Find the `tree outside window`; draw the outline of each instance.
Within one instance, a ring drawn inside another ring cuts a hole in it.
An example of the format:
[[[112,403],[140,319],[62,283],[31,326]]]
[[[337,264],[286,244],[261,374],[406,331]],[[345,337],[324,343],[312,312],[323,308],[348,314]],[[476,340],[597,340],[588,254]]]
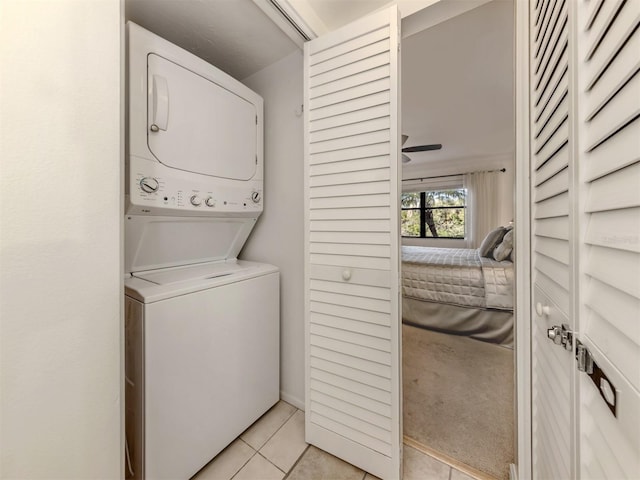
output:
[[[450,189],[450,190],[416,192],[403,193],[401,199],[402,212],[401,225],[401,234],[406,237],[464,239],[465,231],[466,189]]]

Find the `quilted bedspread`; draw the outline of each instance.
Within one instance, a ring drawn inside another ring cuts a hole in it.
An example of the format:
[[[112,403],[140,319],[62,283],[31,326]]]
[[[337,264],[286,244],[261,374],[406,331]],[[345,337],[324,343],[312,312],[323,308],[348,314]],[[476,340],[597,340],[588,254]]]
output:
[[[403,295],[415,299],[473,307],[513,310],[513,264],[508,261],[499,262],[492,259],[481,257],[476,249],[461,249],[402,246],[402,279]]]

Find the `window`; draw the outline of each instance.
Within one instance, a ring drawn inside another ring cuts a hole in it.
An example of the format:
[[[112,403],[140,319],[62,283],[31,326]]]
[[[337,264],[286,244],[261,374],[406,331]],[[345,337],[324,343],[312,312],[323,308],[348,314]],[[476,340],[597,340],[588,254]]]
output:
[[[401,199],[402,210],[401,221],[401,235],[405,237],[463,239],[465,238],[465,227],[466,189],[459,189],[403,193]]]

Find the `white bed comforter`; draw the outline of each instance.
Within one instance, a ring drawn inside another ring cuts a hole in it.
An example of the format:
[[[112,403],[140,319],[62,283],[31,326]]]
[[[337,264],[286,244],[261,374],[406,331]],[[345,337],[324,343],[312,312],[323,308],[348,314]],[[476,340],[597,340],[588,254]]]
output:
[[[489,258],[481,257],[476,249],[461,249],[402,246],[402,279],[403,295],[417,299],[473,307],[513,310],[513,264],[508,261],[499,262]]]

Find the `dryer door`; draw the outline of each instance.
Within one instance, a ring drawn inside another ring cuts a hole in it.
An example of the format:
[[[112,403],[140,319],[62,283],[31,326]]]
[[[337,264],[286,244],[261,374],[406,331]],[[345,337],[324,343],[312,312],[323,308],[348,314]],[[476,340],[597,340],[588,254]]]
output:
[[[257,114],[255,105],[213,82],[155,54],[149,54],[147,58],[148,66],[148,113],[147,117],[148,145],[155,158],[168,167],[211,176],[240,180],[249,180],[256,174],[257,136]]]

